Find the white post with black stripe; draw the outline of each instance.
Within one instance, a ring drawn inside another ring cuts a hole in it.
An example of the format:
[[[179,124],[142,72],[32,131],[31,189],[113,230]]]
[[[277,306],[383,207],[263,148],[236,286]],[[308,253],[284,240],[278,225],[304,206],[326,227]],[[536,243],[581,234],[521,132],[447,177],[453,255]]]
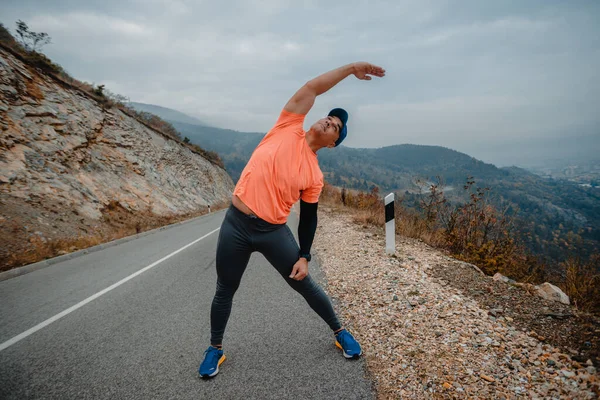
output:
[[[385,208],[385,216],[386,246],[386,254],[395,254],[395,228],[394,205],[394,193],[390,193],[390,194],[386,196],[384,200]]]

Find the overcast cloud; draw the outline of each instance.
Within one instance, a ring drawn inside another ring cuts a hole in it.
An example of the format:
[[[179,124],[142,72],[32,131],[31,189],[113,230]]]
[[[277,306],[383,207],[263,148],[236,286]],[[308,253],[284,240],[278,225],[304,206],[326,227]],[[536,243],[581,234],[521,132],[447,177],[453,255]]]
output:
[[[54,40],[43,51],[77,79],[106,85],[111,91],[128,96],[131,100],[173,108],[197,117],[213,125],[244,131],[267,131],[290,96],[308,79],[346,63],[363,60],[384,66],[388,76],[368,82],[350,77],[317,100],[305,127],[334,107],[343,106],[350,112],[348,147],[375,147],[405,143],[440,145],[466,152],[485,161],[500,162],[495,150],[532,139],[600,134],[600,1],[395,1],[335,1],[240,0],[236,1],[112,0],[92,1],[4,0],[0,6],[0,21],[14,33],[16,19],[23,19],[34,32],[47,32]]]

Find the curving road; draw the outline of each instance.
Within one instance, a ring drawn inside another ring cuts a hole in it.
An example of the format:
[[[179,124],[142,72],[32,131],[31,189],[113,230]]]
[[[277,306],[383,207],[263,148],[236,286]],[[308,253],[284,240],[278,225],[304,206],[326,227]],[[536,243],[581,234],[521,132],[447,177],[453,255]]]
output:
[[[181,224],[0,282],[0,398],[5,399],[368,399],[374,398],[363,360],[346,361],[334,345],[333,336],[328,327],[284,281],[260,254],[254,253],[236,296],[224,343],[227,358],[218,376],[208,381],[198,379],[197,369],[209,340],[209,313],[216,282],[215,253],[219,227],[225,214],[221,211]],[[322,282],[318,264],[310,264],[311,274]],[[289,222],[296,231],[297,217],[292,214]]]

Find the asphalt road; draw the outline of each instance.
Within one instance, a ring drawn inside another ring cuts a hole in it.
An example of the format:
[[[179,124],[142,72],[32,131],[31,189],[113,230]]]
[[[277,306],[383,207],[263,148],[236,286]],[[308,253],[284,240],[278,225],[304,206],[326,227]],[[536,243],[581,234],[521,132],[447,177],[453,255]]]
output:
[[[346,360],[334,345],[334,337],[326,324],[311,310],[302,297],[292,290],[262,255],[254,252],[236,297],[223,344],[227,358],[214,380],[199,379],[197,370],[210,338],[209,313],[216,282],[215,253],[219,228],[224,215],[223,210],[183,224],[0,282],[0,399],[329,399],[370,399],[374,397],[363,360]],[[311,274],[322,282],[319,266],[312,261],[310,268]],[[167,259],[157,262],[205,235],[206,237]],[[293,213],[289,222],[294,232],[298,220]],[[38,330],[24,337],[20,335],[37,326]],[[129,277],[127,281],[107,291],[112,286]]]

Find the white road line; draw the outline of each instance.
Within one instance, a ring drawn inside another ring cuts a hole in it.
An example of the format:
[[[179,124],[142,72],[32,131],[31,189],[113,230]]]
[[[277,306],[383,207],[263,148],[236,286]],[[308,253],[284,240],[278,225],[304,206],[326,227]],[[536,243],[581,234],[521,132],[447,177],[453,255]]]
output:
[[[126,282],[141,274],[157,265],[207,237],[221,229],[217,228],[209,233],[179,249],[157,261],[132,274],[118,282],[95,294],[78,303],[46,320],[22,333],[5,342],[0,345],[0,351],[5,349],[43,328],[85,305],[90,302],[116,288]]]

